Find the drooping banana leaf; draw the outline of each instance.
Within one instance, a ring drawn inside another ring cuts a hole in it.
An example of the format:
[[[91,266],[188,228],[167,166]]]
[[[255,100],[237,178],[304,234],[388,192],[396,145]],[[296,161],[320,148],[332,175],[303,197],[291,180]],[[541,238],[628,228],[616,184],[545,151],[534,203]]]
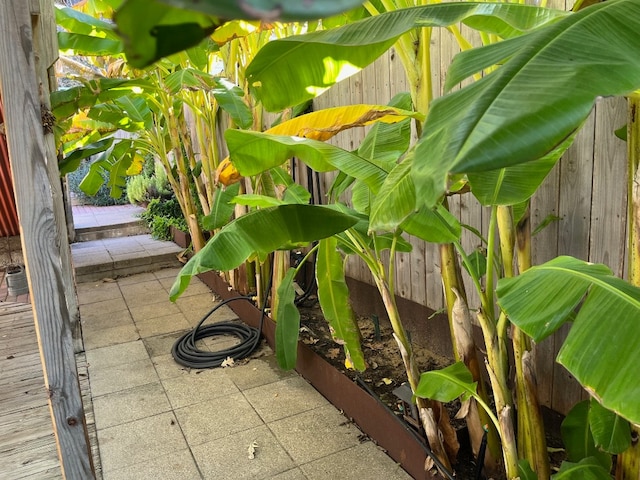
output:
[[[76,170],[83,159],[84,159],[105,151],[112,145],[115,138],[112,137],[103,139],[81,148],[76,149],[64,158],[58,165],[61,175],[65,175]]]
[[[640,423],[640,384],[637,380],[637,366],[640,362],[640,351],[637,347],[637,340],[640,336],[640,289],[612,275],[608,267],[598,264],[591,264],[571,257],[561,256],[544,264],[533,267],[517,277],[500,280],[497,288],[498,302],[508,315],[510,320],[535,340],[540,341],[565,323],[579,307],[571,329],[556,359],[606,408],[636,424]]]
[[[108,103],[101,103],[90,108],[86,113],[88,118],[102,122],[111,124],[118,129],[133,132],[152,128],[153,124],[152,113],[148,105],[144,96],[136,95],[126,95],[120,98],[117,98]]]
[[[334,236],[320,241],[317,254],[316,269],[316,280],[318,288],[318,299],[325,318],[328,322],[333,339],[344,347],[346,357],[345,366],[361,371],[365,370],[365,364],[364,355],[361,348],[361,337],[354,313],[351,307],[349,297],[349,291],[345,281],[345,276],[342,256],[337,249],[337,240]]]
[[[114,198],[119,198],[126,187],[126,177],[133,175],[139,174],[142,170],[144,163],[144,158],[135,151],[132,147],[133,140],[121,140],[100,155],[92,164],[87,174],[79,185],[80,189],[87,195],[92,196],[96,194],[105,181],[110,189],[110,196]]]
[[[358,148],[358,155],[380,163],[387,163],[393,166],[402,154],[406,152],[409,147],[411,138],[410,136],[411,132],[410,122],[408,119],[394,124],[377,123],[371,128]]]
[[[467,398],[477,395],[477,383],[473,381],[473,376],[463,362],[457,362],[442,369],[429,371],[421,374],[420,381],[414,395],[419,397],[432,399],[443,402],[449,402],[461,396]]]
[[[58,32],[58,48],[62,51],[72,51],[73,55],[83,55],[90,56],[94,55],[115,56],[123,52],[123,46],[121,41],[93,36],[67,32]]]
[[[401,229],[410,234],[425,241],[435,243],[449,243],[457,241],[460,239],[462,227],[457,218],[453,215],[441,204],[432,209],[428,208],[423,205],[413,214],[408,217],[400,226]]]
[[[114,18],[117,26],[117,30],[123,41],[127,60],[131,66],[138,68],[146,67],[161,58],[194,46],[198,44],[225,22],[211,16],[170,6],[158,0],[126,0],[115,13]]]
[[[493,170],[536,160],[548,154],[564,141],[580,126],[591,110],[598,96],[622,95],[640,87],[640,35],[640,0],[616,0],[591,6],[530,33],[519,52],[513,55],[499,68],[469,86],[434,101],[424,126],[424,134],[417,144],[413,177],[422,199],[428,206],[436,203],[445,190],[448,173],[466,173]],[[483,50],[466,55],[483,55]]]
[[[300,314],[295,304],[295,291],[293,283],[297,269],[290,268],[278,286],[277,293],[278,300],[277,309],[274,313],[276,324],[275,334],[276,356],[279,366],[284,370],[290,370],[295,368],[297,360],[297,352],[300,324]]]
[[[299,36],[293,36],[271,42],[261,49],[248,67],[246,74],[251,89],[262,102],[267,110],[278,111],[317,96],[332,85],[366,67],[386,51],[403,34],[417,27],[449,26],[461,21],[469,26],[505,37],[511,37],[534,28],[565,14],[559,11],[514,4],[464,3],[437,4],[391,11],[340,27]]]
[[[371,206],[370,215],[370,227],[372,231],[383,230],[394,230],[408,217],[416,211],[416,197],[415,188],[410,173],[413,162],[413,156],[410,152],[400,164],[396,165],[394,169],[386,177]]]
[[[315,0],[311,1],[289,0],[159,0],[163,3],[177,7],[197,11],[229,20],[234,19],[252,19],[263,20],[272,22],[277,20],[286,21],[303,21],[329,17],[354,8],[362,4],[364,0]]]
[[[244,101],[244,92],[240,87],[225,79],[217,79],[217,85],[213,92],[214,96],[218,102],[221,108],[227,112],[233,121],[239,128],[246,129],[250,128],[253,123],[253,115],[250,109]]]
[[[222,229],[195,255],[185,265],[173,285],[169,296],[173,302],[187,287],[192,276],[211,270],[226,271],[234,269],[254,254],[264,255],[278,249],[306,243],[328,237],[349,228],[357,222],[357,218],[328,207],[309,205],[283,205],[250,212],[236,219]]]
[[[317,140],[325,141],[343,131],[357,127],[363,127],[378,122],[385,124],[397,124],[409,118],[424,120],[424,115],[410,110],[410,97],[408,102],[403,100],[402,105],[376,105],[358,104],[329,108],[302,115],[281,123],[269,129],[265,133],[277,135],[288,135]],[[390,140],[376,142],[375,137],[368,141],[382,145],[391,144]],[[393,145],[397,145],[398,141],[402,142],[405,138],[409,140],[408,136],[396,140]],[[402,98],[406,98],[407,94],[399,94],[403,96],[395,103],[400,103]],[[365,155],[368,159],[374,155]]]
[[[239,19],[256,19],[271,22],[278,20],[288,21],[316,19],[333,15],[360,5],[363,0],[315,0],[311,2],[294,0],[125,0],[114,15],[118,30],[123,39],[128,60],[133,67],[142,68],[151,64],[161,58],[198,44],[228,20]]]

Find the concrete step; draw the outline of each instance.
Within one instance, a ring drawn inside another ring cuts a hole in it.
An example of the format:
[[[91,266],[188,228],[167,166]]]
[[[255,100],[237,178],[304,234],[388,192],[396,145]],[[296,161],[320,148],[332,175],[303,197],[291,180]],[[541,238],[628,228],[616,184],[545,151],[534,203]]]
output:
[[[106,278],[115,278],[138,273],[157,271],[164,268],[178,267],[183,264],[177,259],[184,249],[171,242],[162,241],[154,239],[148,234],[134,236],[105,238],[73,243],[71,249],[76,276],[76,282],[80,283],[100,280]]]
[[[93,226],[88,227],[76,228],[75,233],[75,242],[84,242],[109,238],[122,237],[148,234],[149,230],[146,225],[146,223],[141,220],[136,220],[117,224]]]

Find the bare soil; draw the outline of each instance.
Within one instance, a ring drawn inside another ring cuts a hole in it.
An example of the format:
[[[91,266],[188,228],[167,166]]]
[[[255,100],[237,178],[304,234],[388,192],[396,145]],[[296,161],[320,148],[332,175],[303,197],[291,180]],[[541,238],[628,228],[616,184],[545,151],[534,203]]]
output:
[[[301,318],[301,327],[300,340],[344,374],[355,380],[359,379],[364,382],[383,403],[397,416],[402,417],[404,412],[402,402],[392,391],[407,381],[403,363],[388,320],[380,318],[378,327],[371,318],[358,317],[358,323],[362,337],[362,345],[367,368],[363,373],[345,368],[345,354],[342,346],[334,342],[321,310],[313,296],[308,301],[299,307]],[[456,401],[446,405],[455,428],[458,430],[461,447],[455,467],[456,478],[473,479],[475,470],[475,462],[468,443],[465,422],[454,418],[461,404]],[[559,429],[563,416],[546,409],[545,414],[548,447],[552,448],[551,461],[553,466],[559,466],[564,456],[564,452],[556,450],[562,446]],[[427,349],[414,344],[414,353],[421,372],[447,367],[453,362],[449,359],[436,354]]]

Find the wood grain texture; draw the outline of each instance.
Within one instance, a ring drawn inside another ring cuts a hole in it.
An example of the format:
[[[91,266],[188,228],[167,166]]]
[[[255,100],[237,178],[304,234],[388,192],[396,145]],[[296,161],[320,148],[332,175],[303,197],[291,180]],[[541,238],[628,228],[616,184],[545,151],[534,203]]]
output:
[[[34,326],[31,304],[0,303],[0,370],[2,374],[0,378],[0,471],[10,478],[60,478],[61,472],[51,420]]]
[[[63,474],[67,478],[94,478],[73,351],[72,318],[65,296],[65,275],[59,243],[60,235],[53,202],[48,163],[56,160],[48,157],[41,122],[39,85],[37,79],[29,5],[20,0],[8,0],[0,10],[0,75],[5,109],[6,129],[19,217],[21,222],[23,247],[34,311],[34,317],[42,361],[46,388],[49,393],[49,402]]]

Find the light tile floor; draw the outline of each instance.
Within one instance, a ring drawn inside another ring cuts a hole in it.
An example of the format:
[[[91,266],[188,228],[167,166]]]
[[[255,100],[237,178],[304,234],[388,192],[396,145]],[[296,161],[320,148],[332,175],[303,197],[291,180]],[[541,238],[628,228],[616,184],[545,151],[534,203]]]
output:
[[[391,458],[369,441],[361,442],[359,429],[347,420],[312,387],[294,372],[283,372],[277,366],[271,350],[263,344],[247,361],[230,368],[206,370],[188,370],[174,362],[169,351],[176,338],[194,326],[215,303],[214,295],[196,278],[176,304],[169,303],[168,291],[178,271],[173,268],[113,280],[78,284],[79,302],[103,476],[104,480],[276,479],[280,480],[373,479],[406,479],[410,478]],[[210,321],[234,320],[236,316],[228,307],[222,307]],[[255,444],[255,458],[249,459],[249,446]],[[222,344],[224,340],[207,340],[209,346]]]

